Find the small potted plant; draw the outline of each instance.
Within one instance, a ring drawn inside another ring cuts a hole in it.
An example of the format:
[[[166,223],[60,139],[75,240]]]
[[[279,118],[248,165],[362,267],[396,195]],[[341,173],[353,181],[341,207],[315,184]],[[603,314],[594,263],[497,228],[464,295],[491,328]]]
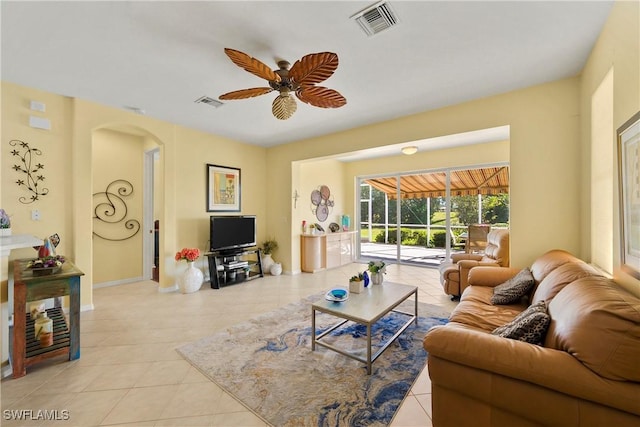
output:
[[[383,275],[386,274],[386,265],[383,261],[379,260],[377,261],[370,261],[368,264],[368,270],[371,274],[371,279],[374,285],[382,284],[383,279]]]
[[[10,236],[11,234],[11,224],[9,215],[8,215],[4,209],[0,209],[0,236]]]
[[[365,284],[365,274],[367,273],[359,273],[359,274],[352,276],[349,281],[349,292],[354,293],[360,293],[364,290]]]
[[[274,238],[270,237],[262,243],[261,247],[262,259],[262,268],[264,272],[270,272],[271,267],[275,262],[272,257],[272,253],[278,248],[278,243]]]

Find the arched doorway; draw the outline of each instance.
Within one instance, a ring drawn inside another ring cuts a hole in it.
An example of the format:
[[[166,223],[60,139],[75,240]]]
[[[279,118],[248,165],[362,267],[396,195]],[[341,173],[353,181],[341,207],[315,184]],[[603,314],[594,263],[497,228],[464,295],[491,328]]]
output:
[[[92,272],[94,288],[151,279],[154,265],[154,221],[159,220],[161,213],[154,202],[161,199],[155,194],[161,191],[161,186],[154,184],[157,180],[160,151],[160,142],[155,136],[141,128],[128,125],[108,125],[92,131]]]

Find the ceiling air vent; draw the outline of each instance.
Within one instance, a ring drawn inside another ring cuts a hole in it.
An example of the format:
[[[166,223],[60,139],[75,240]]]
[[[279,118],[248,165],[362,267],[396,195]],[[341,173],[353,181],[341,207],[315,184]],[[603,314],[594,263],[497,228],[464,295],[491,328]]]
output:
[[[141,108],[132,106],[127,106],[125,105],[124,107],[125,109],[135,113],[137,114],[144,115],[146,114],[145,110]]]
[[[203,96],[194,101],[197,103],[201,103],[209,105],[215,108],[221,107],[221,106],[225,104],[212,98],[207,96]]]
[[[371,36],[398,24],[398,19],[388,3],[384,2],[379,2],[350,17],[356,21],[367,35],[367,36]]]

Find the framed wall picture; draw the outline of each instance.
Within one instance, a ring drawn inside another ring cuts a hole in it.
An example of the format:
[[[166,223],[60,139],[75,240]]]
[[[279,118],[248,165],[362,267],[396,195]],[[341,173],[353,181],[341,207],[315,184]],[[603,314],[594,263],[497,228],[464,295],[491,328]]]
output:
[[[617,130],[618,148],[619,188],[621,236],[621,265],[623,270],[640,280],[640,112],[638,112]]]
[[[207,177],[207,212],[239,212],[241,208],[241,169],[208,164],[206,165]]]

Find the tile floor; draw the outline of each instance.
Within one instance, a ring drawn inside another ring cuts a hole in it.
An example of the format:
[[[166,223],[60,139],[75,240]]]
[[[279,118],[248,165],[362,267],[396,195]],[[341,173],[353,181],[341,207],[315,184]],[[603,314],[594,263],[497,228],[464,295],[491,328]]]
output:
[[[365,266],[351,264],[337,269],[311,274],[271,276],[215,290],[206,283],[196,294],[158,293],[156,283],[147,281],[93,290],[95,310],[81,313],[81,359],[71,362],[58,358],[31,367],[25,377],[18,379],[5,378],[1,383],[2,426],[38,426],[42,425],[93,426],[265,426],[264,422],[196,370],[173,349],[179,345],[196,340],[261,313],[266,312],[342,283]],[[420,302],[435,304],[451,310],[455,305],[441,290],[436,269],[401,265],[390,265],[385,280],[418,285]],[[397,413],[391,426],[431,426],[431,394],[429,377],[425,369]],[[69,420],[48,421],[42,420],[17,421],[7,419],[8,410],[33,410],[34,418],[38,410],[58,411],[59,418],[69,415]]]

